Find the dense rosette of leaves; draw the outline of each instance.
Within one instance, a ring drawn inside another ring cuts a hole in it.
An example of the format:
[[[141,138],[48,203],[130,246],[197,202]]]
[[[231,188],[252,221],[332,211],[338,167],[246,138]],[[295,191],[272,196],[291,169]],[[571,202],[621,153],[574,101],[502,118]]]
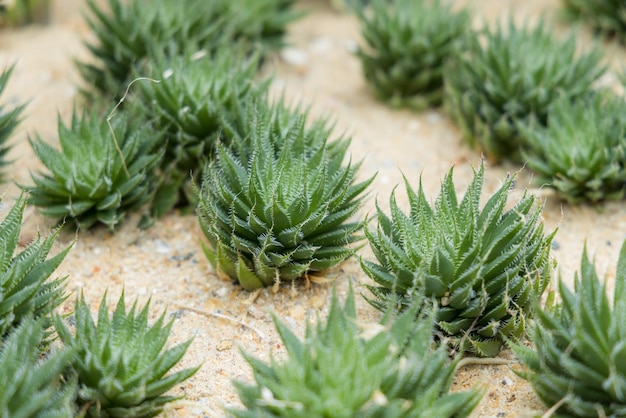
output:
[[[427,201],[421,186],[416,194],[406,181],[411,213],[406,214],[401,211],[393,194],[390,199],[391,217],[378,208],[378,229],[365,231],[378,263],[361,259],[363,269],[379,286],[368,286],[376,298],[369,300],[374,307],[385,310],[392,306],[402,309],[416,298],[424,298],[423,305],[435,304],[438,334],[456,350],[473,352],[482,356],[495,356],[506,339],[516,339],[524,336],[527,317],[532,314],[532,305],[543,293],[550,280],[551,268],[549,257],[550,246],[553,234],[545,237],[541,220],[541,207],[535,204],[534,196],[525,194],[510,210],[506,210],[508,190],[512,187],[514,177],[509,177],[480,210],[479,204],[485,167],[481,165],[461,201],[457,200],[451,169],[443,181],[440,194],[433,208]]]
[[[409,106],[417,109],[440,105],[443,100],[443,77],[444,65],[452,53],[458,53],[459,42],[467,35],[470,23],[469,15],[466,10],[455,11],[445,2],[426,0],[374,0],[368,8],[353,7],[359,18],[365,45],[356,52],[360,59],[366,80],[371,83],[377,96],[395,106]]]
[[[0,339],[17,326],[26,318],[43,318],[44,325],[49,325],[49,316],[56,307],[65,299],[64,292],[64,279],[58,279],[47,281],[69,252],[70,246],[53,257],[46,259],[57,237],[56,232],[43,239],[39,237],[22,251],[16,254],[17,247],[20,237],[21,226],[26,199],[21,195],[0,225]]]
[[[25,106],[21,105],[8,109],[6,105],[0,105],[0,170],[3,170],[10,163],[6,158],[11,146],[6,142],[17,126],[20,120],[20,116]],[[3,93],[10,78],[13,71],[14,67],[9,67],[0,74],[0,95]],[[0,181],[4,181],[5,173],[0,171]]]
[[[126,212],[138,208],[152,199],[158,179],[153,173],[163,155],[161,147],[161,135],[147,126],[138,127],[125,117],[114,117],[110,123],[96,114],[83,113],[80,117],[75,113],[69,127],[59,120],[58,127],[60,151],[38,137],[29,140],[36,155],[50,173],[31,174],[35,186],[25,187],[30,194],[28,203],[39,207],[42,214],[59,219],[59,223],[70,221],[82,229],[87,229],[99,222],[112,229],[123,219]]]
[[[598,93],[589,98],[572,103],[568,98],[560,98],[550,107],[550,116],[546,127],[535,124],[520,127],[529,149],[524,153],[527,164],[537,175],[532,179],[539,185],[554,188],[559,195],[571,203],[585,201],[593,203],[608,199],[618,199],[623,197],[626,187],[626,103],[623,98],[610,93],[606,94]]]
[[[282,38],[287,24],[299,15],[288,9],[294,0],[214,0],[210,1],[202,0],[130,0],[126,2],[119,0],[109,0],[106,8],[101,7],[95,0],[88,0],[89,11],[88,22],[97,40],[86,45],[96,59],[91,62],[79,63],[79,69],[85,80],[99,91],[119,96],[123,93],[134,69],[141,67],[145,58],[153,53],[204,49],[211,51],[226,39],[240,41],[243,48],[248,51],[259,49],[266,51],[282,45]]]
[[[40,344],[44,336],[44,324],[41,320],[37,321],[31,316],[24,319],[19,326],[14,329],[7,335],[0,338],[0,416],[14,418],[64,418],[75,416],[74,403],[74,397],[76,393],[76,386],[74,381],[66,382],[61,378],[73,354],[71,350],[64,349],[47,353],[43,359],[40,358]]]
[[[245,101],[266,100],[268,82],[254,82],[259,60],[254,56],[246,56],[229,45],[225,45],[213,54],[203,50],[191,54],[185,53],[175,60],[170,60],[164,55],[151,59],[149,75],[160,82],[142,81],[139,85],[141,107],[137,108],[144,117],[153,122],[158,131],[164,131],[166,147],[165,154],[160,166],[165,179],[159,188],[155,202],[155,211],[157,216],[168,211],[176,204],[183,205],[191,199],[191,182],[200,182],[202,170],[213,155],[215,146],[218,141],[226,142],[226,138],[222,135],[224,120],[232,120]]]
[[[526,26],[518,27],[511,21],[505,29],[500,24],[494,29],[486,29],[467,40],[463,53],[458,55],[446,69],[445,84],[445,105],[452,118],[461,130],[464,138],[470,145],[479,147],[491,160],[498,161],[506,158],[521,161],[520,150],[526,146],[524,137],[520,134],[518,126],[529,122],[532,118],[542,125],[547,125],[549,106],[558,97],[573,101],[586,95],[591,89],[592,84],[604,73],[606,67],[600,66],[601,54],[597,49],[587,53],[578,54],[574,33],[563,40],[556,40],[545,23],[541,22],[533,28]]]
[[[559,280],[560,306],[538,310],[535,323],[529,333],[535,350],[521,344],[512,346],[516,354],[527,369],[518,373],[530,382],[540,398],[550,407],[558,405],[556,412],[571,417],[618,417],[626,415],[626,320],[626,246],[622,245],[615,280],[613,303],[609,302],[606,286],[599,281],[594,264],[588,258],[586,248],[583,253],[580,272],[576,273],[574,291],[568,288],[563,280]]]
[[[615,37],[622,43],[626,43],[626,4],[621,0],[563,0],[564,6],[571,16],[582,20],[589,24],[593,29],[609,37]]]
[[[332,299],[329,315],[325,322],[319,321],[316,327],[307,324],[305,339],[301,340],[275,317],[274,322],[288,356],[282,361],[272,357],[269,364],[243,353],[253,371],[255,383],[234,382],[245,409],[229,411],[237,418],[267,417],[312,418],[331,417],[412,417],[419,416],[440,418],[468,416],[483,396],[479,391],[448,393],[455,374],[457,360],[450,361],[445,347],[432,348],[432,322],[429,317],[421,317],[418,323],[414,323],[416,312],[414,308],[391,321],[385,320],[374,335],[366,337],[358,326],[353,295],[351,291],[344,305],[340,306],[335,294]]]
[[[320,128],[306,129],[304,116],[292,115],[289,123],[282,125],[270,113],[254,113],[247,123],[246,135],[236,142],[231,151],[225,146],[218,147],[216,160],[207,167],[199,197],[199,221],[208,242],[204,247],[208,259],[219,273],[238,281],[244,288],[250,290],[276,283],[282,280],[294,280],[308,273],[329,269],[352,255],[355,249],[350,245],[362,238],[357,234],[363,223],[350,220],[358,209],[364,192],[372,179],[355,184],[355,174],[360,164],[343,165],[348,141],[341,141],[329,144],[326,137],[315,136],[326,131]],[[285,130],[274,129],[282,126]]]
[[[111,317],[107,312],[106,294],[101,301],[96,325],[91,315],[89,307],[82,296],[76,301],[74,315],[76,323],[76,331],[73,335],[60,317],[55,315],[55,327],[62,342],[75,352],[70,364],[79,384],[77,402],[89,417],[151,417],[160,414],[164,405],[180,398],[163,394],[187,379],[197,371],[198,367],[184,369],[173,373],[169,373],[180,361],[192,340],[190,340],[167,349],[165,347],[173,322],[164,323],[165,311],[152,325],[148,325],[149,302],[136,314],[137,301],[127,313],[123,293]]]

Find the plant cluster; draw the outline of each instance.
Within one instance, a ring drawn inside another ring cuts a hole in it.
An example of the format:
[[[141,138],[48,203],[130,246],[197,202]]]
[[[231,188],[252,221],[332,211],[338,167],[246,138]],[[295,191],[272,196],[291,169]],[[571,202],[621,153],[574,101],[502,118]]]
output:
[[[527,126],[521,126],[520,130],[526,139],[528,149],[523,153],[528,166],[536,175],[533,179],[536,184],[554,188],[559,195],[571,203],[585,201],[594,203],[609,199],[622,199],[626,188],[626,101],[613,93],[603,92],[592,94],[589,98],[573,102],[566,98],[560,98],[551,104],[547,126],[536,126],[534,122]]]
[[[626,4],[619,0],[563,0],[564,7],[570,16],[581,20],[590,25],[594,30],[612,38],[616,38],[622,44],[626,43]]]
[[[112,230],[120,222],[128,211],[139,207],[149,202],[156,189],[158,178],[153,174],[163,155],[163,150],[159,148],[161,137],[148,127],[139,125],[124,117],[104,120],[95,112],[83,112],[81,116],[75,112],[68,127],[59,119],[58,127],[60,151],[36,136],[30,139],[31,147],[50,173],[31,174],[34,185],[25,187],[29,194],[29,203],[41,208],[41,213],[57,219],[60,224],[68,220],[81,229],[87,229],[99,222]]]
[[[134,0],[123,2],[119,0],[109,0],[106,9],[94,0],[87,0],[90,13],[88,22],[98,41],[86,44],[96,60],[92,62],[79,63],[79,69],[85,81],[99,92],[120,97],[124,91],[134,70],[142,67],[148,57],[158,53],[171,52],[176,56],[182,52],[204,49],[211,53],[214,48],[226,40],[241,41],[249,51],[259,49],[266,52],[281,45],[286,25],[299,16],[288,8],[294,0],[218,0],[214,1],[194,0],[182,1],[172,0],[153,0],[149,2]]]
[[[157,415],[165,404],[179,398],[162,395],[195,373],[198,367],[167,374],[182,358],[191,341],[163,350],[172,326],[171,321],[164,325],[164,312],[152,327],[148,325],[148,304],[135,316],[136,303],[127,314],[122,296],[111,319],[108,315],[105,297],[101,302],[97,326],[94,322],[84,299],[77,300],[75,309],[76,333],[72,334],[59,315],[53,312],[64,299],[64,279],[47,280],[68,253],[70,246],[49,259],[46,259],[57,236],[56,232],[43,240],[39,238],[15,256],[26,198],[20,197],[0,226],[0,340],[0,415],[4,417],[54,417],[65,418],[80,412],[81,416],[96,417],[147,417]],[[53,335],[58,335],[63,345],[59,346],[50,340]]]
[[[557,41],[542,22],[533,27],[527,25],[519,27],[510,20],[508,26],[499,25],[495,28],[474,33],[465,46],[464,51],[453,60],[445,78],[445,102],[447,110],[469,144],[478,146],[493,162],[507,158],[522,163],[521,151],[527,147],[526,139],[520,132],[519,126],[528,124],[531,119],[544,127],[547,123],[550,106],[556,98],[575,101],[586,96],[594,83],[604,72],[606,68],[600,65],[601,53],[597,50],[578,55],[574,33],[562,41]]]
[[[269,82],[255,82],[254,78],[258,67],[258,55],[251,56],[225,43],[212,56],[203,51],[193,53],[185,53],[174,61],[163,55],[150,61],[148,75],[160,82],[139,82],[139,108],[130,112],[153,122],[155,129],[164,134],[160,142],[165,143],[165,155],[159,167],[164,181],[159,186],[153,207],[156,216],[166,213],[174,206],[195,203],[191,186],[200,182],[204,167],[212,157],[217,143],[227,141],[227,136],[222,135],[226,121],[234,121],[236,112],[249,101],[265,100]]]
[[[365,231],[377,262],[362,259],[361,264],[366,274],[379,285],[369,287],[375,298],[369,301],[376,308],[386,310],[395,307],[404,309],[416,299],[422,300],[423,307],[436,306],[436,322],[440,339],[450,344],[453,349],[485,356],[496,356],[506,340],[524,338],[527,319],[532,315],[532,306],[542,295],[550,280],[551,266],[549,255],[553,234],[544,235],[540,214],[541,207],[535,204],[534,196],[525,194],[510,210],[506,209],[508,192],[514,180],[512,176],[507,178],[481,209],[479,205],[485,168],[481,164],[461,201],[457,198],[451,170],[442,182],[440,194],[433,207],[427,201],[421,186],[416,193],[406,181],[411,213],[405,214],[399,207],[393,194],[390,200],[391,217],[378,208],[378,229]]]
[[[460,41],[469,34],[470,15],[466,10],[454,11],[448,3],[428,0],[374,0],[368,8],[354,7],[355,13],[359,19],[365,45],[356,52],[361,62],[365,78],[373,87],[377,96],[395,106],[407,106],[417,109],[440,105],[443,101],[444,67],[451,54],[458,53]]]
[[[351,245],[359,240],[361,222],[350,219],[358,209],[363,198],[363,193],[373,179],[355,183],[355,174],[360,164],[343,164],[349,141],[329,142],[323,123],[314,124],[310,129],[305,126],[305,115],[296,113],[289,115],[282,107],[274,108],[261,106],[251,110],[241,137],[235,139],[232,147],[218,146],[216,160],[208,164],[199,194],[199,222],[208,242],[204,247],[205,254],[218,272],[238,282],[246,289],[250,290],[302,277],[312,272],[325,270],[336,265],[353,254],[355,249]],[[286,120],[280,114],[288,115]]]
[[[357,324],[353,294],[351,290],[342,307],[334,293],[327,321],[313,326],[308,324],[303,342],[278,319],[274,316],[274,322],[288,356],[282,361],[272,357],[268,365],[246,353],[243,354],[253,371],[255,384],[234,382],[245,409],[229,411],[238,418],[267,417],[404,417],[423,416],[443,418],[469,416],[480,400],[483,394],[475,390],[449,393],[458,360],[450,361],[445,347],[432,348],[432,321],[427,315],[415,324],[416,308],[390,321],[388,315],[376,333],[366,337]]]
[[[624,319],[626,315],[626,241],[620,253],[615,280],[613,303],[608,300],[606,284],[600,282],[595,267],[588,257],[586,249],[583,253],[580,272],[576,273],[574,291],[568,289],[563,280],[559,280],[560,305],[550,309],[538,309],[535,323],[530,330],[530,337],[535,349],[519,344],[513,346],[516,355],[527,368],[519,374],[530,382],[540,398],[555,412],[577,417],[617,417],[626,415],[626,328]]]

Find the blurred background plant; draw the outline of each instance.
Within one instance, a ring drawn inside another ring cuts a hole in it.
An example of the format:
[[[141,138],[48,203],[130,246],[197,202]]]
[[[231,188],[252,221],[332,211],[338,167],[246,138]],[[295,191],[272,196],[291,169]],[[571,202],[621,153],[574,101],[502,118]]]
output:
[[[448,1],[415,0],[373,0],[368,7],[354,6],[352,9],[358,18],[364,43],[357,51],[365,78],[369,82],[378,98],[396,107],[405,106],[418,110],[439,105],[443,102],[443,77],[444,65],[452,54],[460,53],[460,45],[470,29],[470,15],[466,9],[455,10]]]
[[[579,54],[575,32],[561,40],[554,37],[549,22],[541,21],[532,27],[528,24],[516,25],[511,18],[507,24],[499,24],[494,28],[487,27],[481,31],[474,32],[467,41],[463,53],[457,55],[445,71],[445,104],[447,110],[468,144],[479,149],[493,162],[499,162],[505,159],[519,163],[523,162],[521,151],[527,147],[525,139],[519,131],[519,126],[527,124],[532,120],[543,127],[547,124],[550,105],[559,97],[574,101],[589,94],[594,84],[607,70],[601,62],[602,54],[598,47]]]
[[[50,0],[5,0],[0,3],[0,28],[5,27],[16,27],[31,24],[48,24],[50,17]]]

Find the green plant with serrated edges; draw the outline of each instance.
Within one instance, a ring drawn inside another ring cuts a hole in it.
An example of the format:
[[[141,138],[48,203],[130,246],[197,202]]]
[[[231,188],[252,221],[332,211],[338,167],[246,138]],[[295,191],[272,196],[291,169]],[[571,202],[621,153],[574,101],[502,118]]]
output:
[[[205,255],[219,274],[238,281],[245,289],[250,290],[300,278],[310,273],[329,269],[354,254],[353,244],[362,239],[358,234],[363,223],[351,219],[359,208],[365,191],[372,179],[356,183],[355,176],[360,164],[343,164],[348,143],[346,139],[330,145],[326,136],[310,136],[325,133],[323,129],[306,129],[304,116],[292,115],[284,130],[274,129],[271,113],[253,113],[247,123],[245,140],[232,148],[218,146],[216,159],[207,167],[199,195],[199,221],[207,242],[204,246]]]
[[[94,112],[85,112],[81,115],[74,113],[68,127],[59,118],[58,129],[60,149],[55,148],[37,136],[29,140],[36,155],[47,169],[49,173],[32,173],[33,186],[25,187],[29,194],[28,203],[38,207],[43,215],[58,219],[59,223],[69,222],[81,229],[88,229],[96,224],[103,224],[112,230],[122,221],[126,213],[150,202],[159,180],[154,172],[163,154],[160,134],[148,126],[139,127],[127,117],[115,117],[110,120],[102,118]]]
[[[16,201],[6,217],[0,225],[0,339],[21,323],[26,318],[41,318],[45,327],[49,326],[49,317],[53,310],[65,300],[64,289],[64,279],[48,280],[70,250],[68,247],[49,259],[48,256],[57,238],[57,231],[45,238],[38,237],[23,250],[16,253],[19,241],[24,209],[26,200],[25,196],[20,196]]]
[[[429,204],[421,186],[416,194],[405,179],[411,212],[405,214],[398,205],[394,193],[390,199],[390,217],[379,208],[377,212],[378,226],[376,230],[366,229],[366,234],[377,262],[361,259],[361,264],[366,274],[376,282],[377,286],[367,286],[375,298],[368,299],[373,306],[383,311],[391,308],[404,309],[416,299],[424,299],[423,306],[435,305],[437,332],[442,342],[449,344],[454,351],[469,352],[482,356],[496,356],[506,340],[524,338],[527,319],[532,315],[533,303],[541,296],[549,283],[551,274],[550,247],[554,233],[545,237],[541,216],[541,207],[536,204],[534,195],[525,194],[507,211],[508,194],[515,177],[509,176],[481,208],[480,201],[484,175],[484,165],[477,170],[462,199],[458,201],[451,170],[442,182],[440,193],[433,207]]]
[[[0,416],[4,418],[64,418],[75,416],[74,398],[76,394],[76,385],[74,381],[67,381],[63,379],[63,374],[73,354],[71,350],[63,349],[46,353],[42,358],[39,348],[42,341],[45,337],[43,330],[45,326],[42,320],[35,320],[30,316],[25,318],[22,322],[7,335],[0,337]]]
[[[512,348],[526,369],[517,373],[530,382],[538,396],[555,413],[570,417],[620,417],[626,415],[626,320],[626,246],[623,245],[619,256],[612,304],[607,295],[607,285],[599,280],[594,264],[588,258],[586,248],[583,252],[580,271],[576,273],[573,292],[560,278],[558,286],[561,303],[552,309],[538,308],[535,323],[530,329],[529,336],[534,348],[515,343]]]
[[[253,371],[255,383],[233,382],[245,409],[228,411],[234,416],[240,418],[265,417],[313,418],[386,417],[390,418],[423,416],[433,418],[468,417],[483,395],[477,390],[449,393],[458,360],[450,361],[445,347],[433,349],[431,317],[423,316],[415,323],[416,309],[413,308],[396,318],[387,316],[373,335],[365,336],[358,324],[352,290],[347,299],[342,307],[335,294],[332,299],[328,318],[315,326],[307,324],[305,336],[302,341],[275,316],[274,322],[286,352],[286,358],[280,360],[272,356],[270,362],[266,363],[244,352],[244,356]]]
[[[62,343],[75,352],[71,362],[71,368],[78,382],[77,403],[88,417],[100,418],[129,417],[139,418],[156,416],[162,411],[163,406],[180,398],[164,394],[193,375],[199,367],[189,368],[169,373],[180,361],[192,340],[165,349],[173,321],[165,323],[165,311],[152,325],[148,325],[149,301],[138,313],[136,301],[127,313],[123,293],[113,313],[109,317],[106,295],[102,298],[96,324],[83,297],[77,298],[74,313],[76,330],[73,334],[60,316],[55,316],[54,321],[56,330]]]

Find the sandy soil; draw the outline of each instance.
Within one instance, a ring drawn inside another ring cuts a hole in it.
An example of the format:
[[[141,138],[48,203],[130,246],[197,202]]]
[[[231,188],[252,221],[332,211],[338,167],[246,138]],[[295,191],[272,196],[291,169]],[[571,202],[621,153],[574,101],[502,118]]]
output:
[[[232,379],[251,379],[250,371],[239,351],[239,347],[267,360],[271,350],[279,356],[283,351],[271,320],[272,311],[300,334],[307,316],[326,315],[332,283],[285,286],[276,294],[263,289],[254,300],[240,288],[217,277],[200,250],[201,234],[195,217],[171,214],[158,221],[150,230],[142,231],[135,227],[139,217],[131,216],[115,235],[101,229],[60,236],[57,250],[74,242],[74,247],[57,273],[68,276],[68,291],[82,291],[95,310],[104,291],[108,289],[109,301],[115,301],[124,288],[128,301],[138,298],[142,303],[151,297],[154,316],[166,309],[177,318],[170,342],[175,343],[194,338],[182,366],[202,364],[200,371],[176,390],[187,398],[168,409],[167,416],[224,416],[223,406],[238,406],[238,399],[230,383]],[[323,1],[305,0],[299,5],[311,12],[289,28],[289,48],[269,63],[268,72],[275,75],[274,89],[292,99],[312,104],[312,115],[329,115],[337,121],[337,133],[346,132],[353,136],[351,151],[354,160],[364,159],[361,178],[378,173],[361,215],[372,212],[375,197],[384,205],[393,187],[401,182],[402,173],[416,185],[420,174],[427,194],[434,200],[442,177],[454,164],[458,190],[464,190],[471,175],[471,166],[479,163],[480,155],[466,146],[442,110],[431,110],[421,113],[391,109],[373,99],[361,75],[359,63],[352,53],[360,37],[354,18],[335,12]],[[36,132],[54,144],[58,117],[69,119],[80,80],[71,60],[87,56],[81,41],[91,34],[80,16],[81,0],[57,0],[52,8],[53,25],[0,32],[0,67],[18,63],[2,102],[29,102],[23,122],[14,136],[12,180],[25,185],[30,182],[29,171],[42,168],[25,139]],[[610,281],[614,278],[617,255],[626,232],[626,209],[621,201],[595,207],[562,205],[548,190],[531,189],[545,200],[544,218],[548,231],[559,228],[553,253],[563,277],[571,282],[585,242],[599,269]],[[512,372],[518,365],[467,368],[460,371],[454,388],[461,389],[477,386],[486,389],[486,395],[473,417],[524,417],[542,413],[545,409],[528,386]],[[559,7],[559,0],[504,0],[456,1],[473,5],[477,24],[511,14],[518,20],[535,20],[544,13],[553,18]],[[360,293],[359,285],[368,281],[353,258],[326,275],[345,296],[350,282]],[[26,215],[23,242],[27,242],[39,232],[46,234],[53,224],[29,208]],[[508,173],[518,171],[518,166],[487,167],[485,193],[493,192]],[[3,198],[0,211],[4,216],[18,192],[17,187],[10,184],[0,187]],[[617,69],[626,55],[614,45],[604,45],[608,64]],[[358,316],[365,322],[376,322],[380,316],[359,297]],[[528,173],[522,170],[511,196],[514,201],[528,186]],[[604,81],[611,84],[616,78],[610,73]],[[589,45],[590,34],[584,33],[581,38]],[[401,188],[398,197],[405,202]],[[370,257],[366,248],[360,254]]]

